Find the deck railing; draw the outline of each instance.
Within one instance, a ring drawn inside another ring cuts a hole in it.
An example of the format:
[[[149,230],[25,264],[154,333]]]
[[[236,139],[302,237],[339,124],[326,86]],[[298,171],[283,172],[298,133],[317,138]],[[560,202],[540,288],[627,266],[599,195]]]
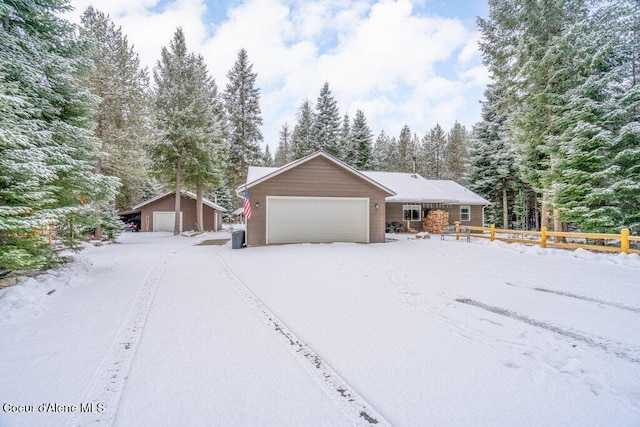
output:
[[[465,229],[470,231],[470,237],[475,238],[488,239],[492,241],[497,240],[512,243],[520,243],[532,245],[538,245],[544,248],[551,247],[569,249],[583,249],[593,251],[610,252],[632,254],[640,254],[640,249],[632,248],[632,242],[640,242],[640,236],[631,236],[628,229],[621,230],[620,234],[564,232],[549,231],[543,226],[540,231],[513,230],[507,229],[499,229],[492,225],[490,227],[462,226],[460,222],[456,220],[456,239],[460,238]],[[589,240],[601,243],[595,244]]]

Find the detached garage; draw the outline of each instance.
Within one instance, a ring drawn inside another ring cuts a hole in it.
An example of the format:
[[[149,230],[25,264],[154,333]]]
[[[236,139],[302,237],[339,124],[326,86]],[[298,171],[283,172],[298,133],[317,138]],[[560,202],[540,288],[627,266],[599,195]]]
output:
[[[385,241],[385,198],[395,193],[342,162],[323,152],[317,152],[279,168],[249,167],[246,186],[248,190],[252,213],[251,218],[247,220],[247,246],[258,246],[270,244],[296,243],[357,242],[364,243]],[[238,188],[238,194],[242,195],[245,185]]]
[[[151,199],[145,201],[133,207],[132,212],[140,212],[140,223],[139,227],[140,231],[164,231],[173,232],[175,220],[175,192],[167,192]],[[181,227],[180,232],[190,230],[197,230],[196,194],[188,191],[182,191],[181,196],[181,204],[180,221]],[[221,229],[222,221],[222,213],[227,211],[223,207],[205,198],[203,200],[203,227],[205,231],[217,231]]]

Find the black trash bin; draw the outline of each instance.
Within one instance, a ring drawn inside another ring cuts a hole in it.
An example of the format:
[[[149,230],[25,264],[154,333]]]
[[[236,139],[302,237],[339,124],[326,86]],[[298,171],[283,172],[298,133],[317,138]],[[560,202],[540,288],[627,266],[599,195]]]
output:
[[[237,230],[239,231],[234,231],[232,234],[232,249],[240,249],[243,247],[245,240],[245,231],[243,230]]]

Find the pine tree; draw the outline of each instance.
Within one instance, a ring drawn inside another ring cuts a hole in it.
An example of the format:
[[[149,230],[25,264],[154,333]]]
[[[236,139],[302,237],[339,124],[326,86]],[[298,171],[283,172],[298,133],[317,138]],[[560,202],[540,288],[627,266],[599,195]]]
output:
[[[500,108],[504,106],[504,99],[500,98],[503,93],[496,84],[491,84],[485,92],[486,99],[482,105],[482,116],[483,120],[474,127],[470,151],[470,189],[477,192],[492,202],[494,204],[486,209],[487,219],[493,223],[497,223],[503,228],[509,228],[510,207],[509,200],[513,200],[513,191],[522,187],[518,179],[517,170],[517,145],[510,137],[507,127],[507,114]]]
[[[265,150],[263,156],[263,160],[262,165],[266,167],[273,167],[274,165],[274,160],[270,152],[269,145],[266,145]]]
[[[202,228],[202,199],[205,185],[218,183],[219,177],[218,155],[222,144],[223,130],[221,119],[221,107],[217,101],[217,94],[215,83],[209,77],[202,57],[187,51],[183,30],[178,27],[169,48],[163,47],[160,58],[154,71],[155,91],[156,123],[159,131],[158,140],[151,150],[154,170],[158,177],[168,184],[173,184],[175,189],[175,219],[174,234],[180,234],[180,196],[184,183],[196,186],[198,201],[198,226]]]
[[[371,131],[367,123],[366,118],[361,110],[357,110],[353,123],[351,134],[352,134],[352,144],[354,148],[355,154],[352,165],[355,169],[363,170],[371,167],[372,136]]]
[[[82,74],[87,72],[81,46],[76,38],[73,26],[58,16],[68,9],[68,2],[61,0],[34,0],[29,2],[2,2],[0,6],[0,277],[13,270],[41,268],[53,262],[54,256],[52,249],[36,232],[53,221],[70,237],[66,240],[73,245],[76,235],[69,232],[86,219],[95,221],[90,202],[110,200],[117,190],[118,180],[94,172],[100,149],[100,141],[92,136],[91,120],[97,101],[80,85]]]
[[[339,146],[340,159],[346,163],[353,166],[355,162],[356,153],[356,149],[353,143],[352,137],[351,126],[351,121],[347,112],[343,117],[342,124],[340,129]]]
[[[227,168],[227,180],[234,189],[246,180],[247,166],[261,163],[261,152],[259,144],[263,139],[260,127],[263,122],[259,103],[260,99],[260,90],[255,87],[257,74],[252,71],[253,65],[249,63],[248,55],[245,49],[241,49],[234,65],[227,75],[229,80],[223,96],[228,114],[229,126],[229,135],[226,164]]]
[[[82,38],[91,40],[91,47],[87,53],[94,65],[85,78],[85,85],[91,93],[102,99],[93,118],[96,123],[95,136],[101,140],[103,153],[96,166],[96,172],[118,177],[122,184],[114,202],[117,210],[126,210],[142,200],[142,192],[148,177],[147,171],[148,161],[145,149],[150,137],[148,118],[149,113],[148,87],[149,83],[146,70],[141,70],[139,57],[129,45],[127,38],[111,21],[107,15],[90,7],[82,14],[82,26],[79,33]],[[102,225],[98,223],[94,236],[99,239]],[[97,215],[101,218],[101,205],[96,205]]]
[[[446,177],[462,185],[466,185],[468,176],[468,135],[464,126],[456,122],[448,134],[445,153],[445,163]]]
[[[278,148],[277,148],[274,160],[274,165],[279,167],[284,165],[292,161],[291,142],[291,138],[292,138],[288,123],[285,122],[281,128]]]
[[[294,128],[291,139],[291,146],[292,160],[298,159],[312,153],[317,150],[314,140],[314,127],[315,117],[310,103],[308,100],[304,100],[298,112],[298,121]]]
[[[401,130],[397,143],[397,157],[395,160],[394,169],[399,172],[412,172],[413,168],[413,157],[416,156],[416,148],[413,143],[411,131],[406,123]]]
[[[436,123],[436,126],[426,133],[422,139],[420,149],[421,169],[425,178],[432,179],[444,179],[446,175],[445,160],[445,156],[447,141],[446,135],[440,125]]]
[[[337,103],[331,93],[328,82],[325,82],[320,92],[316,105],[316,112],[313,130],[314,144],[316,150],[321,149],[330,154],[337,157],[340,157],[339,146],[340,118]]]
[[[396,147],[392,142],[388,135],[387,136],[383,129],[376,140],[372,153],[371,164],[370,163],[371,170],[378,171],[394,171],[393,166],[396,162]]]

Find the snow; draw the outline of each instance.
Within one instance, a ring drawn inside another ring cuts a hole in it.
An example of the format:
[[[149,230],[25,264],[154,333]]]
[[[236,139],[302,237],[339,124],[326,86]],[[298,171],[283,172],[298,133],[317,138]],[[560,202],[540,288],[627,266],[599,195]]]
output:
[[[498,242],[406,238],[396,234],[397,241],[368,245],[343,243],[288,245],[232,250],[230,245],[196,245],[201,241],[230,238],[222,231],[189,238],[162,233],[124,233],[117,244],[85,248],[72,263],[0,292],[0,343],[4,360],[0,367],[0,426],[112,424],[119,425],[368,425],[373,418],[381,425],[592,425],[631,426],[640,424],[640,256],[566,251]],[[88,402],[105,404],[104,412],[81,413],[78,406]],[[57,412],[39,412],[40,404],[59,404]],[[13,412],[20,405],[32,405],[32,412]]]

